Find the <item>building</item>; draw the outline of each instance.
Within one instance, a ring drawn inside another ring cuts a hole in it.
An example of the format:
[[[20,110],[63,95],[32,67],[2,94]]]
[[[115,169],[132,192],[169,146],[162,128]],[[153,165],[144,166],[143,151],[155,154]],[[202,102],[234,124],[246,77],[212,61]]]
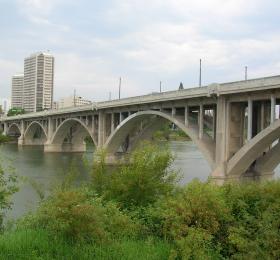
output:
[[[66,97],[59,100],[59,104],[58,105],[59,109],[64,108],[70,107],[81,106],[85,105],[92,104],[92,102],[88,100],[83,99],[82,97],[76,96],[68,96],[70,97]]]
[[[40,111],[52,108],[53,98],[53,91],[54,69],[54,58],[51,54],[47,53],[40,52],[32,55],[24,59],[24,75],[23,98],[23,109],[27,112],[33,112]]]
[[[12,78],[12,85],[11,102],[11,107],[14,108],[23,108],[23,89],[24,75],[22,74],[17,74],[19,75],[14,75]]]

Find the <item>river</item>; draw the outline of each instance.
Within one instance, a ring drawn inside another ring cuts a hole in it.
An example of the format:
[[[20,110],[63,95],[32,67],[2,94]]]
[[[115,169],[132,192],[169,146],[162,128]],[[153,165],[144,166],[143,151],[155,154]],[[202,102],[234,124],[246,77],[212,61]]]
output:
[[[78,153],[44,153],[42,147],[28,147],[20,148],[14,144],[6,144],[0,146],[0,158],[5,166],[11,165],[18,176],[20,176],[20,190],[13,197],[13,208],[7,213],[7,218],[17,218],[23,215],[27,212],[35,209],[39,201],[39,196],[35,190],[27,179],[32,180],[39,184],[44,192],[48,194],[55,185],[62,182],[72,165],[77,165],[78,173],[77,182],[85,182],[89,180],[89,172],[84,168],[83,160],[92,161],[93,155],[93,149],[89,149],[86,153],[82,154]],[[174,169],[178,170],[182,176],[181,183],[183,185],[195,178],[205,181],[208,177],[211,170],[204,158],[195,145],[190,141],[181,142],[175,141],[169,143],[170,148],[176,157],[173,164]],[[280,166],[276,170],[276,177],[280,177]]]

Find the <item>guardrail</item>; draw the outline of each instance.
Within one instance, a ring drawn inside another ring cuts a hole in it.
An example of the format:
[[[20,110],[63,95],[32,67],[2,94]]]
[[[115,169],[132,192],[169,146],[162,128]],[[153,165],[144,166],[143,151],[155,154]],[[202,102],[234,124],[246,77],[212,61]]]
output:
[[[27,114],[9,117],[4,117],[0,118],[1,121],[18,120],[16,119],[30,118],[43,117],[53,115],[59,115],[63,114],[81,112],[116,107],[120,107],[130,105],[135,105],[140,104],[162,102],[172,100],[187,99],[206,96],[217,95],[217,96],[235,93],[240,93],[244,92],[261,90],[273,88],[280,88],[280,76],[278,75],[276,76],[253,79],[219,84],[215,83],[206,86],[173,91],[164,92],[126,98],[108,101],[96,102],[90,105],[60,109],[56,110],[48,110],[40,112],[29,113]]]

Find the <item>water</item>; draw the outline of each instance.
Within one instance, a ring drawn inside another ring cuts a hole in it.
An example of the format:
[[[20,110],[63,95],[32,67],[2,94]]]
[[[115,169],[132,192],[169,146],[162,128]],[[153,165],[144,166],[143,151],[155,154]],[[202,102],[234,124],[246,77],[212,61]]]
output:
[[[85,182],[89,180],[89,174],[83,165],[83,160],[85,157],[88,161],[92,161],[93,155],[93,151],[91,150],[83,154],[75,153],[44,153],[42,147],[28,147],[20,148],[14,144],[8,144],[0,146],[0,158],[4,159],[2,163],[5,165],[12,165],[17,175],[24,179],[32,179],[41,186],[47,195],[55,185],[62,182],[69,171],[72,163],[77,164],[79,169],[78,182]],[[181,184],[185,184],[191,181],[192,179],[197,178],[203,181],[207,180],[211,170],[203,156],[192,142],[185,141],[183,142],[170,142],[170,148],[175,156],[175,160],[173,166],[176,170],[179,170],[182,175]],[[38,204],[39,197],[30,182],[21,180],[20,183],[20,190],[13,197],[14,206],[12,210],[8,212],[7,218],[17,218],[23,215],[27,212],[35,209]],[[280,177],[280,166],[276,170],[276,176]]]

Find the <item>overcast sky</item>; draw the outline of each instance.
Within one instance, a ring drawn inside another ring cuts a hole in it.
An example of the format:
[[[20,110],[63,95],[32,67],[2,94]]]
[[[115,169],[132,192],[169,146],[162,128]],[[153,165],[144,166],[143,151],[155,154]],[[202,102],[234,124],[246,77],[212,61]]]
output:
[[[49,50],[55,57],[55,80],[54,91],[56,100],[72,94],[75,87],[78,95],[95,100],[108,100],[109,90],[116,99],[118,91],[118,77],[123,77],[122,96],[130,96],[149,93],[159,90],[159,82],[162,81],[163,90],[177,89],[182,80],[185,88],[198,86],[199,59],[203,58],[203,84],[240,80],[244,78],[244,66],[247,65],[249,78],[280,74],[280,2],[275,0],[138,0],[17,0],[0,0],[0,97],[10,97],[11,75],[23,72],[23,60],[33,52]]]

